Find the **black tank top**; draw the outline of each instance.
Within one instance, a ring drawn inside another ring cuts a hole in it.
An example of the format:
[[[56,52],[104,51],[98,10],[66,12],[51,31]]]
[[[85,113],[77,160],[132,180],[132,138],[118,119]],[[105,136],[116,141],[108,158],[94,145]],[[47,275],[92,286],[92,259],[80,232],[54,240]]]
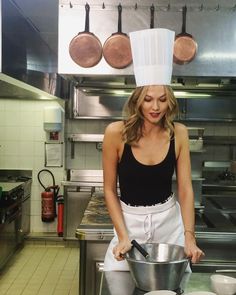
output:
[[[125,203],[132,206],[150,206],[159,203],[163,203],[171,195],[172,191],[172,178],[174,171],[176,163],[175,148],[175,142],[174,138],[170,141],[168,153],[163,161],[157,164],[153,165],[147,165],[143,164],[136,160],[132,152],[130,144],[125,144],[123,153],[120,161],[118,165],[118,172],[120,192],[120,199]]]

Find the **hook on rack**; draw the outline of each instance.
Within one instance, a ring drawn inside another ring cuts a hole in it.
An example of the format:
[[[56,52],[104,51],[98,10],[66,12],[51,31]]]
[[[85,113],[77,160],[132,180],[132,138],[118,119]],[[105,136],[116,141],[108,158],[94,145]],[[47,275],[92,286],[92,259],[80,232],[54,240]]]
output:
[[[236,10],[236,3],[232,8],[233,12],[234,11]]]
[[[69,4],[71,9],[72,7],[73,9],[73,6],[71,2]]]
[[[102,8],[103,9],[107,8],[105,7],[105,3],[103,1]]]
[[[137,10],[138,6],[136,2],[135,4],[135,8],[134,6],[135,10]]]
[[[199,8],[199,11],[203,11],[204,6],[203,5],[202,3]]]
[[[215,9],[217,11],[221,10],[220,9],[220,5],[218,4]]]
[[[167,6],[163,6],[163,9],[161,6],[160,9],[162,11],[166,11],[164,12],[169,11],[170,11],[171,5],[169,4],[171,3],[167,4]]]
[[[151,18],[150,19],[150,27],[151,29],[154,28],[154,14],[155,8],[153,4],[152,4],[150,8],[150,14]]]

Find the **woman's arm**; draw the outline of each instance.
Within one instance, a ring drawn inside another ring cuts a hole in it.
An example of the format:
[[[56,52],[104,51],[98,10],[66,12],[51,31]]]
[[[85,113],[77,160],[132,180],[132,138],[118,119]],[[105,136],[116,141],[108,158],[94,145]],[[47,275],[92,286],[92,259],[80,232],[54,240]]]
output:
[[[185,126],[179,123],[175,123],[175,133],[177,153],[177,177],[178,191],[178,195],[184,227],[185,241],[185,250],[188,256],[191,257],[192,262],[194,263],[200,260],[204,253],[197,247],[195,237],[195,220],[194,199],[194,195],[192,186],[191,171],[190,155],[189,148],[189,141],[187,129]]]
[[[107,207],[118,237],[119,241],[117,245],[113,250],[114,255],[117,260],[122,260],[125,253],[131,248],[131,244],[129,239],[122,212],[119,199],[117,195],[117,167],[119,159],[119,150],[122,145],[121,132],[122,122],[117,122],[109,124],[105,131],[103,143],[103,165],[104,187],[104,191],[105,199]]]

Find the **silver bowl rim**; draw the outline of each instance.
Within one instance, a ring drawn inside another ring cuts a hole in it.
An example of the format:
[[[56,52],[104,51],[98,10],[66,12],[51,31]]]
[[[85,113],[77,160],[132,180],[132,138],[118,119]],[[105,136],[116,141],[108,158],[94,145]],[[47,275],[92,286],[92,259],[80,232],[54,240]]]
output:
[[[131,248],[125,255],[126,260],[128,261],[135,262],[141,264],[160,264],[162,265],[167,264],[176,264],[184,262],[189,262],[190,258],[187,257],[187,256],[179,260],[163,261],[164,262],[152,261],[148,261],[149,258],[148,258],[145,260],[139,260],[129,257],[128,256],[128,252],[132,250]],[[161,245],[165,245],[176,246],[181,248],[184,249],[184,247],[176,244],[164,243],[140,243],[141,246],[146,245],[152,244]]]
[[[162,265],[169,264],[167,265],[172,264],[178,264],[184,262],[189,262],[189,259],[188,258],[184,258],[180,260],[165,261],[161,262],[162,261],[158,262],[158,261],[138,260],[131,258],[130,258],[125,255],[126,260],[129,261],[134,262],[140,264],[151,264],[160,265],[158,264]]]

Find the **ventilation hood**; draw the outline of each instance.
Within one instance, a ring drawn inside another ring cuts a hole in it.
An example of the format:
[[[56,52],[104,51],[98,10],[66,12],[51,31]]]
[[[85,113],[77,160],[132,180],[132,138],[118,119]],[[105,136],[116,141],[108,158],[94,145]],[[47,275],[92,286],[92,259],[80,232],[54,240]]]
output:
[[[174,91],[177,98],[189,98],[226,97],[235,97],[236,85],[236,78],[206,77],[173,77],[172,80],[171,86]],[[126,97],[130,95],[135,88],[135,80],[134,76],[124,76],[120,77],[110,76],[97,76],[83,77],[73,76],[73,80],[76,81],[78,89],[87,96],[107,96]]]
[[[10,0],[0,0],[0,45],[2,54],[0,54],[0,98],[42,99],[56,99],[66,95],[69,87],[68,84],[69,82],[61,76],[57,74],[57,55],[51,51],[47,44],[42,40],[38,32],[29,21],[22,16],[21,12],[14,2]]]
[[[160,1],[154,1],[155,12],[154,19],[154,27],[164,27],[175,31],[177,36],[181,31],[182,23],[182,7],[187,4],[187,20],[186,29],[188,33],[192,34],[198,45],[198,49],[197,54],[194,60],[188,64],[182,65],[174,64],[172,85],[175,90],[180,92],[184,90],[194,92],[202,92],[203,90],[212,93],[228,92],[226,95],[235,95],[236,87],[236,56],[235,51],[236,45],[236,41],[234,29],[236,26],[236,16],[235,1],[211,0],[199,3],[199,1],[192,0],[186,1],[179,0],[175,1],[164,0]],[[58,63],[58,72],[76,81],[79,88],[85,93],[89,95],[112,94],[125,92],[128,93],[135,87],[132,64],[124,69],[115,69],[108,65],[103,57],[96,66],[89,68],[84,68],[76,64],[71,58],[69,52],[69,46],[70,42],[78,33],[84,31],[85,19],[85,2],[81,0],[59,0]],[[90,31],[96,35],[103,44],[110,35],[117,31],[117,8],[118,2],[114,0],[107,2],[89,0],[90,10]],[[153,4],[153,0],[141,1],[124,0],[122,3],[122,31],[126,33],[137,30],[146,29],[150,27],[150,8]]]

